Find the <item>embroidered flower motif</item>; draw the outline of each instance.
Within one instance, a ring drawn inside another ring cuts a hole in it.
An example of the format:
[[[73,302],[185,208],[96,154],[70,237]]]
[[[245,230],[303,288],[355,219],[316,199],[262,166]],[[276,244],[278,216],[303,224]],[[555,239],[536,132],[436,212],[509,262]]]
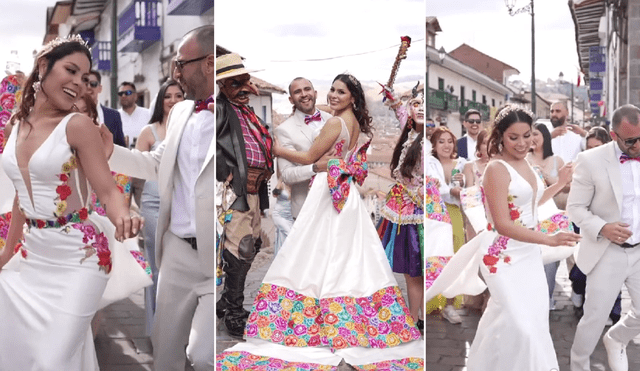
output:
[[[101,232],[96,234],[96,230],[91,224],[85,224],[77,223],[72,225],[73,228],[79,230],[84,233],[83,240],[86,245],[80,249],[85,251],[85,256],[80,261],[81,264],[87,259],[96,254],[98,258],[98,264],[99,270],[103,271],[107,274],[111,272],[112,266],[111,251],[110,253],[107,237]]]
[[[511,220],[515,222],[516,225],[523,225],[522,221],[520,219],[521,214],[520,210],[516,205],[515,207],[514,201],[517,196],[509,195],[507,196],[508,206],[510,210],[510,216]]]
[[[511,258],[503,252],[506,250],[509,239],[508,237],[502,236],[499,235],[489,247],[487,254],[485,254],[483,258],[483,262],[488,268],[490,273],[494,274],[497,273],[497,268],[496,266],[499,262],[501,258],[505,264],[510,264]]]
[[[23,244],[21,243],[19,243],[15,246],[14,250],[14,254],[16,254],[20,251],[21,255],[23,258],[27,258],[27,253],[26,249],[23,248]],[[4,242],[3,243],[4,245]]]
[[[335,148],[334,146],[336,152],[335,155],[336,156],[340,157],[343,156],[343,147],[345,143],[345,140],[343,139],[335,144]]]
[[[62,165],[62,169],[60,174],[58,174],[58,177],[62,183],[56,188],[57,195],[54,201],[56,208],[53,214],[57,217],[61,217],[65,212],[67,208],[67,204],[66,199],[72,194],[72,190],[67,184],[69,180],[71,171],[77,168],[77,162],[76,157],[72,155],[69,160]]]

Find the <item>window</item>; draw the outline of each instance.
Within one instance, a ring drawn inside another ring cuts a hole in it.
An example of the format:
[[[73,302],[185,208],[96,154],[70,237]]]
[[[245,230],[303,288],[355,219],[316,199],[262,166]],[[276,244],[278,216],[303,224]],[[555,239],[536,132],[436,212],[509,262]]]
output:
[[[482,95],[482,102],[485,106],[487,104],[487,100],[485,95]]]
[[[495,99],[492,98],[492,107],[495,107]]]
[[[438,90],[444,90],[445,85],[444,80],[443,78],[438,78]]]
[[[472,101],[475,102],[476,102],[477,94],[475,90],[472,90]]]
[[[460,106],[464,106],[465,104],[465,88],[466,87],[462,86],[460,88]]]

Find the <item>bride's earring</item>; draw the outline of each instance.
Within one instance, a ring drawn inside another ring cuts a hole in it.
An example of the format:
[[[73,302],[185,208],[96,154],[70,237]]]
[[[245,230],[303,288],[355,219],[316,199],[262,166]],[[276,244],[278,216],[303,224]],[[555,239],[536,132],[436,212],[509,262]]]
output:
[[[34,92],[34,94],[36,94],[40,91],[41,87],[40,77],[38,74],[36,77],[36,80],[32,85]]]

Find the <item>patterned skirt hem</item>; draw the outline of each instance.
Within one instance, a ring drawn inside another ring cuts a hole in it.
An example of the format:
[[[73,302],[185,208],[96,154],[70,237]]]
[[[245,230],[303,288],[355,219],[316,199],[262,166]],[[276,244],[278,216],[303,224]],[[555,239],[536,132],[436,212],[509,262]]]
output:
[[[263,283],[255,300],[245,331],[246,338],[255,338],[291,347],[326,346],[336,349],[342,349],[350,347],[359,347],[383,349],[420,339],[420,333],[415,325],[398,286],[382,288],[370,296],[357,298],[346,296],[320,299],[306,296],[288,288],[270,284]]]

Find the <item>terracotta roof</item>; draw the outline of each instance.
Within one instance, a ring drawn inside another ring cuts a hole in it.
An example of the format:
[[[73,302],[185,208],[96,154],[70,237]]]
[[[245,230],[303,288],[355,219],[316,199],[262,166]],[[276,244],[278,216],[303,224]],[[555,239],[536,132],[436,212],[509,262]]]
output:
[[[517,69],[505,63],[479,51],[476,49],[466,44],[459,45],[459,47],[448,53],[448,55],[465,64],[488,76],[499,83],[504,84],[504,71],[513,71],[517,74],[521,73]]]
[[[285,90],[277,86],[267,82],[252,75],[251,76],[251,80],[261,91],[266,92],[283,94],[287,94]]]

